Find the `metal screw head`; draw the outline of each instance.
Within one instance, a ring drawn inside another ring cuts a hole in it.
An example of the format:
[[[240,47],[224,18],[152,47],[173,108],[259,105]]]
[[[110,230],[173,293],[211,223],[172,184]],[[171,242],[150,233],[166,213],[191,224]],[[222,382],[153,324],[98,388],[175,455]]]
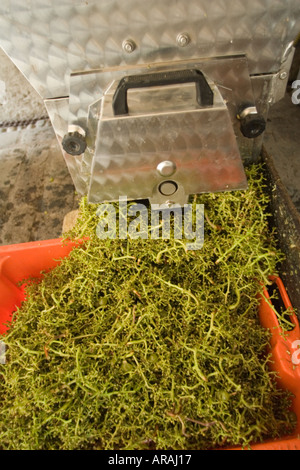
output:
[[[176,165],[174,162],[170,161],[163,161],[158,164],[156,170],[157,168],[157,170],[161,176],[171,176],[176,170]]]
[[[132,53],[136,48],[136,46],[135,42],[131,39],[127,39],[122,42],[122,47],[124,51],[124,52],[128,53]]]
[[[288,72],[284,71],[282,72],[281,72],[279,76],[281,80],[285,80],[286,79],[288,74],[286,73]]]
[[[178,46],[183,47],[187,46],[190,42],[191,41],[190,37],[188,33],[179,33],[176,40],[178,45]]]

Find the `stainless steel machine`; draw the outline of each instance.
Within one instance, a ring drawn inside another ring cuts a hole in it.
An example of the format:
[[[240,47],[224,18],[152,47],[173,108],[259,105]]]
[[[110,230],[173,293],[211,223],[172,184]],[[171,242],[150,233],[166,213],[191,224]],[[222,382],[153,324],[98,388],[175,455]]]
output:
[[[2,0],[0,4],[0,45],[43,99],[78,194],[87,194],[90,202],[113,201],[124,195],[129,199],[146,199],[158,203],[185,203],[190,194],[247,188],[244,166],[256,160],[260,154],[269,107],[284,96],[294,52],[294,41],[300,30],[300,4],[299,0],[195,0],[125,0]]]

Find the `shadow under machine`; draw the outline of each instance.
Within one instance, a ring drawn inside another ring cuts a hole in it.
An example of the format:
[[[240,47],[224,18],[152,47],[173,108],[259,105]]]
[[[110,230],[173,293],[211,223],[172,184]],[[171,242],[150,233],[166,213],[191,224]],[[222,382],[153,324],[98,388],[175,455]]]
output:
[[[18,0],[3,0],[0,6],[0,45],[43,98],[66,163],[77,191],[81,195],[87,194],[90,202],[116,201],[121,195],[133,200],[146,199],[154,203],[186,203],[190,194],[247,188],[244,166],[257,160],[260,154],[269,107],[284,96],[295,48],[294,41],[300,29],[300,4],[298,0],[256,0],[250,3],[239,0],[193,0],[187,1],[129,0],[125,2],[114,0],[62,0],[22,2]]]

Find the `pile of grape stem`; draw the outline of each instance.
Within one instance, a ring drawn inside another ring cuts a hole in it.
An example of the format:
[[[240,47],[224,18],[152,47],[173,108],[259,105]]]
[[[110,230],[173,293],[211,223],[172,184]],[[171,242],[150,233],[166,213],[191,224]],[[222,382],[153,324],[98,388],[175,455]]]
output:
[[[97,223],[96,206],[81,200],[79,220],[67,238],[88,238],[54,269],[44,275],[42,282],[27,281],[27,300],[15,313],[9,330],[2,339],[7,347],[5,364],[0,365],[0,449],[49,449],[53,450],[88,449],[209,449],[232,445],[246,447],[250,444],[290,433],[296,423],[290,409],[291,398],[288,392],[277,387],[274,373],[268,367],[269,332],[261,327],[258,318],[258,293],[261,289],[260,283],[269,284],[269,274],[275,274],[282,255],[276,246],[275,235],[268,225],[267,198],[261,165],[254,165],[247,169],[248,190],[193,196],[193,204],[202,203],[205,208],[205,240],[202,249],[193,251],[185,248],[186,240],[99,239],[96,234]]]

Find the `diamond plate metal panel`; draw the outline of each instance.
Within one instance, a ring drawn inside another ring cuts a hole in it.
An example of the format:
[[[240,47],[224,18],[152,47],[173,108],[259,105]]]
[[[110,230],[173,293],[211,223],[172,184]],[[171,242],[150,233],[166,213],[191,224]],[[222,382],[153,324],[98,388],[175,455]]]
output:
[[[161,202],[163,198],[157,189],[161,183],[171,180],[179,189],[174,195],[165,197],[164,202],[171,200],[176,203],[184,204],[190,194],[241,189],[248,187],[235,136],[233,132],[229,113],[218,90],[214,88],[214,105],[206,107],[195,106],[195,99],[190,85],[180,85],[175,88],[171,86],[156,90],[155,105],[151,101],[150,96],[154,91],[135,91],[131,100],[131,112],[129,116],[115,117],[112,113],[112,90],[106,95],[102,104],[101,117],[92,168],[89,192],[89,201],[97,203],[106,200],[118,200],[118,196],[125,196],[129,199],[141,199],[148,198],[153,202]],[[159,173],[158,165],[165,161],[173,162],[174,172],[169,178]],[[162,107],[157,114],[157,101]]]
[[[151,165],[157,164],[155,152],[160,152],[162,142],[166,143],[172,127],[163,125],[164,135],[160,134],[160,151],[148,130],[140,129],[155,150],[141,144],[132,151],[128,143],[116,153],[118,146],[118,131],[112,136],[109,147],[103,137],[103,128],[111,134],[109,120],[101,122],[102,105],[112,84],[123,76],[152,69],[179,68],[191,64],[207,74],[223,99],[223,107],[212,110],[215,120],[208,125],[204,119],[205,113],[198,113],[191,108],[188,114],[183,110],[179,112],[173,133],[181,129],[185,136],[175,140],[178,146],[177,151],[169,144],[163,152],[167,159],[172,147],[172,154],[181,170],[177,176],[184,193],[224,190],[226,180],[230,189],[242,188],[244,183],[240,154],[244,162],[258,154],[262,138],[248,139],[241,135],[236,115],[239,105],[246,100],[256,105],[266,118],[269,105],[281,97],[287,82],[280,79],[283,70],[287,77],[293,53],[293,41],[300,30],[300,0],[214,0],[147,0],[50,0],[2,0],[0,4],[0,45],[43,98],[59,142],[71,128],[80,126],[86,134],[87,149],[83,155],[74,156],[62,151],[78,193],[85,194],[90,187],[90,197],[100,192],[104,198],[113,199],[117,188],[130,188],[133,198],[140,198],[146,187],[150,195],[157,182],[157,175],[151,166],[148,173],[142,171],[149,163],[145,156],[151,154]],[[154,115],[145,117],[146,126],[155,126]],[[197,129],[189,141],[186,126]],[[106,152],[112,152],[113,157],[108,162]],[[184,152],[184,166],[178,154]],[[139,100],[132,104],[139,106]]]
[[[142,0],[90,0],[86,2],[82,0],[53,0],[49,3],[42,0],[2,0],[0,6],[0,45],[43,98],[50,98],[68,96],[70,75],[72,72],[120,66],[128,66],[151,62],[175,61],[198,57],[212,57],[244,54],[248,57],[250,74],[271,73],[279,71],[286,49],[300,30],[300,0],[253,0],[249,3],[242,0],[191,0],[187,2],[174,0],[150,0],[146,2]],[[122,48],[123,41],[129,38],[133,39],[137,48],[128,55]],[[177,42],[178,35],[183,32],[189,33],[190,41],[186,47],[181,47]]]
[[[91,170],[98,130],[98,125],[101,114],[101,101],[104,95],[124,76],[131,74],[141,74],[150,71],[169,71],[174,69],[174,63],[166,65],[154,64],[146,66],[132,67],[128,69],[122,67],[109,70],[71,74],[71,88],[69,100],[45,100],[46,105],[60,142],[69,127],[79,125],[87,129],[87,139],[88,147],[83,157],[75,157],[63,152],[77,191],[83,194],[87,191],[82,191],[89,183],[92,176],[88,174]],[[182,61],[176,64],[176,69],[196,68],[202,70],[221,94],[231,116],[231,125],[227,132],[231,133],[233,127],[243,158],[249,158],[252,153],[253,144],[252,140],[244,138],[239,130],[239,124],[236,118],[236,111],[238,106],[245,101],[254,101],[248,67],[247,59],[243,56],[225,58],[211,59],[199,61]],[[142,113],[143,108],[158,114],[166,105],[167,101],[162,99],[163,95],[161,89],[159,93],[160,99],[156,101],[153,89],[148,93],[134,93],[130,100],[130,106],[131,114]],[[193,97],[190,101],[187,95],[183,95],[181,106],[191,108],[196,103]],[[215,125],[212,130],[217,134],[220,130]],[[174,107],[176,93],[171,102]],[[66,110],[60,109],[65,102]],[[101,144],[101,139],[98,143],[98,152]],[[112,112],[106,109],[106,115]],[[201,128],[197,131],[201,134]],[[138,159],[135,165],[139,165]]]
[[[69,116],[68,121],[70,125],[74,124],[85,125],[89,107],[98,99],[102,98],[114,81],[120,79],[126,75],[146,73],[150,71],[165,71],[179,69],[195,68],[199,69],[209,76],[219,88],[224,99],[229,106],[235,108],[244,101],[249,101],[253,100],[252,91],[249,74],[248,59],[243,55],[204,59],[198,59],[172,62],[160,64],[150,63],[146,65],[142,64],[137,67],[121,67],[71,74],[70,81],[69,110]]]

